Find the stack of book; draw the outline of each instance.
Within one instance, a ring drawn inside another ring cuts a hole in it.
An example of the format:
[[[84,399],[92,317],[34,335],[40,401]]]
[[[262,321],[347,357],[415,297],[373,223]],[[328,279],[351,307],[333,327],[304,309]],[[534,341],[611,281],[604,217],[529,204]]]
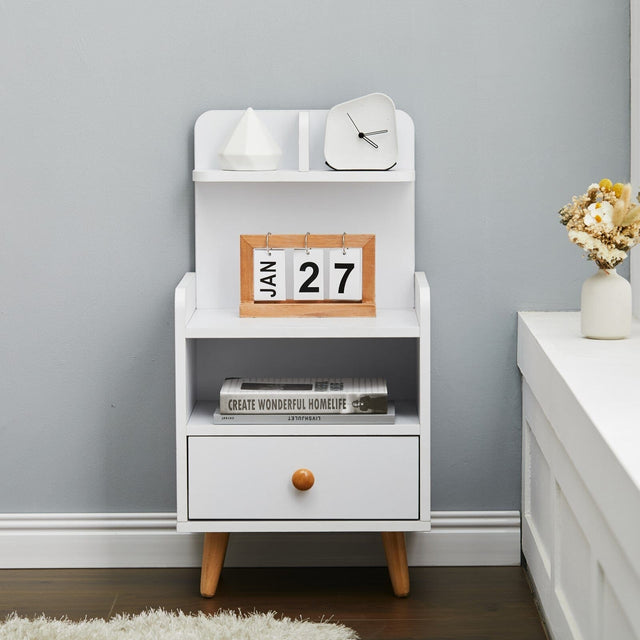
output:
[[[214,414],[214,424],[229,424],[324,423],[328,424],[351,423],[394,423],[395,415],[393,404],[389,402],[386,381],[382,378],[226,378],[220,390],[220,403]]]

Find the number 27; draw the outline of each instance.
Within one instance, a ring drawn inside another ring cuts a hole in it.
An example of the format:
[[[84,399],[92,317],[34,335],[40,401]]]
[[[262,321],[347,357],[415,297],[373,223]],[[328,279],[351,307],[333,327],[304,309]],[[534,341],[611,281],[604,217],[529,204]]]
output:
[[[320,290],[319,286],[312,286],[318,277],[320,272],[320,268],[316,262],[307,261],[301,264],[299,269],[302,273],[310,270],[311,274],[301,285],[299,291],[302,293],[319,293]],[[349,276],[355,268],[355,263],[335,263],[333,268],[344,270],[339,282],[337,292],[340,294],[344,294],[347,281]]]

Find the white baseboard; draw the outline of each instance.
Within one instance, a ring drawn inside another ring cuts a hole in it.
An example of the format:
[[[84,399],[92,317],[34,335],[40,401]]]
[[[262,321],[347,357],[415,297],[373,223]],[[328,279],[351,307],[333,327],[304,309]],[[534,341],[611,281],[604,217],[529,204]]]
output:
[[[202,534],[176,533],[174,513],[150,513],[145,514],[0,514],[0,568],[163,567],[188,567],[200,565]],[[410,566],[467,566],[520,565],[520,513],[516,511],[432,512],[432,531],[425,533],[406,533],[408,558]],[[378,566],[386,564],[379,534],[372,533],[233,533],[230,539],[225,566],[247,567],[274,566]]]

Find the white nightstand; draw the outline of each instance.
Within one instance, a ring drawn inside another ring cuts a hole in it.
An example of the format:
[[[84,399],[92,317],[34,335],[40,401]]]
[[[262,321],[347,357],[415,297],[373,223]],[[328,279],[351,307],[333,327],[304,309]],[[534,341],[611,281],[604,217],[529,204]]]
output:
[[[215,594],[230,532],[381,531],[395,595],[408,595],[409,587],[404,532],[430,530],[430,289],[424,273],[415,273],[413,123],[405,112],[397,112],[400,143],[399,162],[394,170],[334,172],[324,165],[322,146],[326,111],[296,111],[257,111],[283,150],[282,169],[271,172],[231,172],[217,169],[217,152],[243,111],[208,111],[198,119],[195,129],[195,273],[186,273],[175,292],[177,492],[178,531],[205,532],[201,588],[204,597]],[[239,235],[277,233],[367,233],[376,235],[376,318],[239,318]],[[395,424],[293,425],[214,425],[213,414],[220,386],[225,376],[385,376],[397,413]],[[309,492],[294,489],[291,475],[301,466],[312,470],[317,481]]]

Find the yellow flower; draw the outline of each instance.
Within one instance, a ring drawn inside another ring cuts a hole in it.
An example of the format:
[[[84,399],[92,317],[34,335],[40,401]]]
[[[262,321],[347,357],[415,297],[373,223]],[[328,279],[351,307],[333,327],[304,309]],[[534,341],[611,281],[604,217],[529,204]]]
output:
[[[612,184],[611,180],[607,179],[603,179],[599,182],[599,186],[601,190],[605,191],[609,191],[611,190],[613,185]]]

